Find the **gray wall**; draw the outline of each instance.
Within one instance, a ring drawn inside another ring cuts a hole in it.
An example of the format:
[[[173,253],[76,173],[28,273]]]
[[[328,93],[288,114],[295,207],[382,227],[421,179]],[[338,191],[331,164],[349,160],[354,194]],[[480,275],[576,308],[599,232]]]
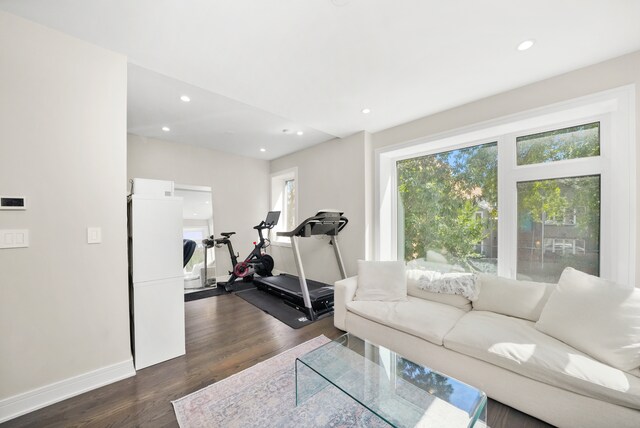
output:
[[[636,139],[636,146],[640,138],[640,51],[587,67],[493,96],[373,134],[372,143],[374,149],[407,142],[446,131],[528,110],[630,84],[636,84]],[[640,287],[640,271],[639,267],[640,253],[637,249],[638,237],[640,237],[640,217],[636,218],[636,285]],[[636,185],[636,191],[640,192],[637,175],[632,179]],[[640,155],[640,150],[636,149],[636,164]],[[640,196],[637,192],[635,200],[640,201]]]
[[[325,206],[343,207],[350,220],[349,229],[344,232],[347,250],[343,254],[349,275],[357,272],[355,263],[358,258],[371,258],[373,253],[371,234],[375,209],[375,149],[408,142],[466,126],[629,84],[636,84],[636,106],[640,106],[640,51],[631,54],[522,87],[372,134],[360,133],[343,140],[336,139],[273,161],[271,165],[271,173],[297,166],[300,184],[299,195],[301,217],[312,215],[315,209]],[[320,251],[318,245],[307,239],[309,248],[302,246],[302,258],[310,278],[328,281],[337,278],[333,260],[326,259],[328,251]],[[276,266],[286,271],[296,271],[288,250],[283,248],[273,250],[276,257]],[[640,108],[636,108],[636,141],[640,141]],[[640,269],[636,269],[637,284],[640,284]],[[635,231],[640,235],[640,219]],[[640,259],[640,254],[636,251],[636,264]],[[640,192],[640,186],[636,185],[636,190]]]
[[[23,195],[28,198],[28,209],[24,211],[0,211],[0,229],[29,228],[31,244],[29,248],[0,250],[0,399],[126,361],[131,359],[128,310],[126,218],[126,58],[0,11],[0,194]],[[87,226],[102,227],[102,244],[87,245]]]
[[[269,208],[270,177],[269,179],[269,161],[248,158],[190,145],[169,142],[129,134],[128,139],[127,177],[132,178],[143,178],[171,180],[178,184],[208,186],[212,188],[212,196],[214,227],[215,235],[219,236],[220,232],[235,231],[232,241],[235,249],[244,258],[253,248],[252,242],[257,240],[257,232],[251,228],[264,219]],[[216,248],[217,276],[224,275],[232,268],[227,248]]]
[[[350,222],[339,236],[339,242],[348,275],[355,275],[357,271],[357,260],[366,258],[365,236],[367,232],[365,209],[365,159],[368,135],[364,131],[343,139],[335,139],[310,148],[275,160],[271,161],[271,174],[294,167],[298,167],[298,180],[296,192],[298,199],[298,216],[297,223],[314,215],[319,209],[332,208],[343,210]],[[333,250],[328,243],[328,238],[309,237],[300,240],[300,249],[306,276],[311,279],[332,283],[340,277]],[[296,274],[292,251],[289,247],[273,245],[272,252],[278,270]]]

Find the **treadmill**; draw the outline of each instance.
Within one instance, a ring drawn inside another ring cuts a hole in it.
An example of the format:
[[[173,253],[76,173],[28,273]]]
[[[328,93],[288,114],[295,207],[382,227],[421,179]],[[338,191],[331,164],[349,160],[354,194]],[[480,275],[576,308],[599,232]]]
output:
[[[348,219],[343,216],[343,212],[325,210],[319,211],[316,215],[305,220],[292,231],[276,233],[280,236],[285,236],[290,238],[298,275],[282,274],[275,276],[257,278],[253,281],[257,288],[282,298],[284,302],[305,313],[310,321],[317,320],[319,316],[333,312],[334,300],[334,286],[306,279],[300,255],[298,239],[318,235],[326,235],[330,237],[330,243],[333,247],[342,279],[347,278],[337,239],[339,232],[348,224]]]

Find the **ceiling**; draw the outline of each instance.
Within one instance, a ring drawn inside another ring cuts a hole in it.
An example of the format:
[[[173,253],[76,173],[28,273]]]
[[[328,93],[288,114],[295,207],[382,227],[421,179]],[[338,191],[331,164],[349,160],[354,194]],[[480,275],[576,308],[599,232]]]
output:
[[[129,131],[136,134],[209,147],[256,158],[271,159],[337,136],[344,137],[361,130],[375,132],[481,98],[640,49],[640,0],[448,0],[214,0],[0,0],[0,8],[128,56],[130,64]],[[515,48],[525,39],[535,39],[535,46],[522,53]],[[178,99],[184,93],[192,98],[187,104]],[[172,129],[168,133],[160,130],[163,125]],[[365,108],[372,109],[368,115],[360,111]]]

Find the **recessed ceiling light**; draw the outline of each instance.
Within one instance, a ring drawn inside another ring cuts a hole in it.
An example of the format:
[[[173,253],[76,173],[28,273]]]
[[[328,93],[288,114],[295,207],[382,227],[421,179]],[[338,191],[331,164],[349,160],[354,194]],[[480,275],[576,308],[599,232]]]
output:
[[[260,148],[260,152],[266,152],[266,149],[264,148]]]
[[[194,211],[193,215],[197,215],[196,211],[195,213]]]
[[[182,95],[180,98],[181,101],[186,102],[187,102],[187,103],[191,101],[190,97],[186,95]]]
[[[365,108],[360,111],[364,114],[368,114],[372,111],[368,108]]]
[[[302,135],[305,133],[302,131],[297,131],[297,135],[301,136]]]
[[[162,129],[162,131],[167,132],[171,131],[170,130],[170,128],[166,126],[163,126]]]
[[[525,40],[518,45],[517,49],[520,51],[524,51],[530,48],[534,45],[535,41],[533,40]]]

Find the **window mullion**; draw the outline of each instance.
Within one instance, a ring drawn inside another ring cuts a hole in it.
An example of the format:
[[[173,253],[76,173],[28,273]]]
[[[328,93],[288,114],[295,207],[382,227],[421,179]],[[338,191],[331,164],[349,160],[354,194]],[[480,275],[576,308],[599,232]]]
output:
[[[517,182],[574,177],[598,174],[602,174],[602,169],[603,162],[599,155],[594,157],[586,158],[550,163],[545,163],[523,166],[518,166],[512,169],[512,175]]]
[[[516,181],[514,173],[516,149],[515,140],[515,134],[502,136],[498,141],[498,251],[497,272],[499,276],[515,278],[516,272],[517,248],[517,235],[515,232],[517,225],[517,202]]]

